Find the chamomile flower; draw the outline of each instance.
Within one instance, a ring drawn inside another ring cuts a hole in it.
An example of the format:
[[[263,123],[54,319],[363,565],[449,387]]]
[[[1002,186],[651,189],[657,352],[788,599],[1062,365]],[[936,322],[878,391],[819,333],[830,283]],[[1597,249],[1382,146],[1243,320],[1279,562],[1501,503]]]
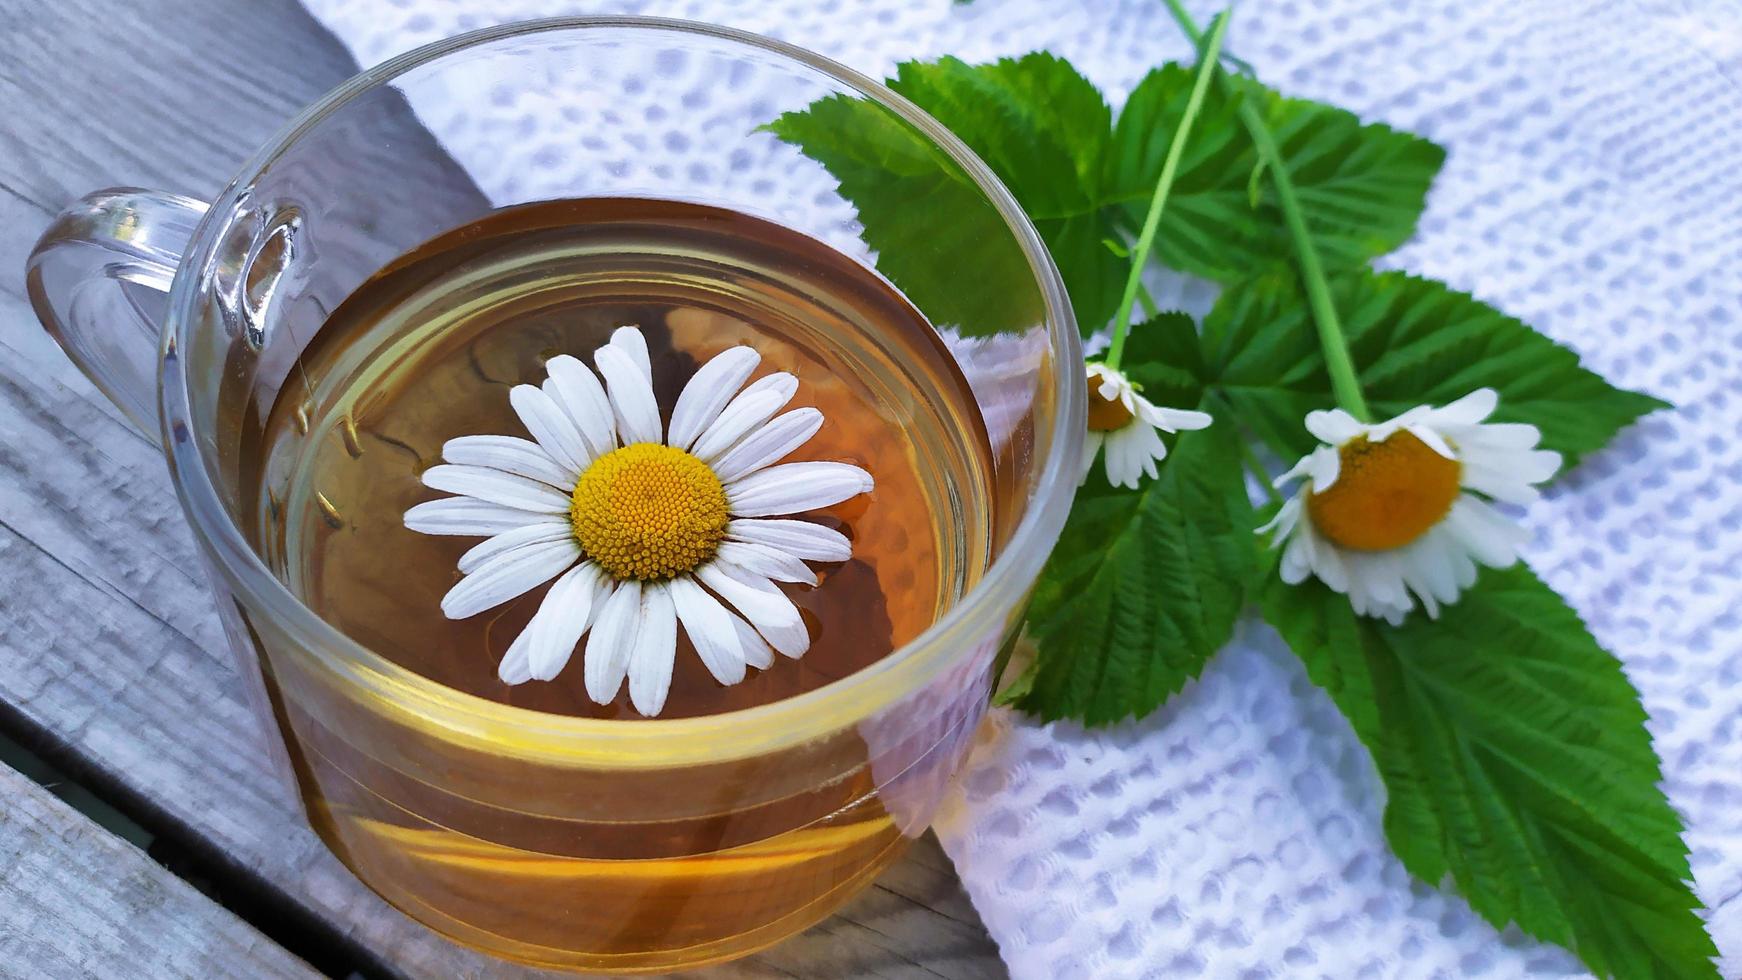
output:
[[[1211,416],[1202,412],[1156,406],[1137,392],[1138,388],[1123,373],[1102,363],[1092,361],[1086,365],[1089,384],[1088,434],[1084,444],[1082,478],[1086,480],[1097,452],[1105,450],[1105,470],[1109,484],[1136,489],[1143,475],[1153,478],[1157,475],[1157,462],[1165,457],[1167,449],[1159,433],[1201,429],[1211,424]]]
[[[1274,546],[1285,547],[1279,568],[1284,581],[1295,585],[1311,575],[1348,597],[1356,612],[1400,624],[1418,600],[1431,618],[1475,582],[1478,564],[1499,568],[1513,564],[1527,533],[1498,510],[1493,503],[1526,505],[1539,497],[1536,485],[1551,479],[1562,461],[1558,453],[1536,449],[1541,432],[1528,424],[1484,422],[1498,406],[1498,395],[1482,388],[1444,407],[1419,406],[1381,424],[1363,424],[1342,409],[1308,413],[1304,427],[1323,443],[1277,480],[1278,488],[1299,479],[1299,488],[1260,533],[1274,532]]]
[[[602,705],[614,699],[627,677],[632,705],[645,716],[658,715],[669,694],[679,628],[687,634],[705,667],[722,685],[742,682],[749,667],[769,668],[773,650],[793,659],[804,655],[811,640],[797,608],[776,583],[818,584],[806,562],[839,562],[851,557],[850,543],[842,533],[812,522],[781,517],[836,504],[873,488],[872,476],[858,466],[829,461],[778,462],[805,444],[824,423],[822,412],[808,406],[777,415],[798,390],[797,378],[781,371],[747,383],[761,359],[749,346],[732,347],[707,361],[684,386],[665,426],[653,392],[649,351],[638,329],[622,327],[594,355],[598,374],[570,355],[551,358],[543,386],[521,384],[510,391],[511,405],[533,439],[496,435],[462,436],[443,445],[444,462],[423,473],[424,485],[455,495],[419,504],[406,512],[405,526],[421,533],[488,537],[458,559],[463,578],[442,598],[441,609],[450,620],[474,616],[556,579],[498,667],[506,684],[553,679],[564,669],[585,636],[584,679],[588,696]]]

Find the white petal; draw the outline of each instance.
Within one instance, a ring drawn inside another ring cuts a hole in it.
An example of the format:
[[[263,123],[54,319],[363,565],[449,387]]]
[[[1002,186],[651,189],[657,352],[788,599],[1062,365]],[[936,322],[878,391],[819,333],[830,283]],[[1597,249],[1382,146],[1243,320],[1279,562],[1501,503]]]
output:
[[[792,514],[829,506],[874,489],[874,481],[869,473],[856,465],[827,461],[808,461],[775,465],[758,471],[725,486],[729,510],[733,517],[757,517]]]
[[[1211,425],[1214,418],[1207,413],[1194,410],[1187,410],[1158,406],[1139,396],[1136,400],[1136,416],[1142,421],[1153,427],[1169,432],[1203,429]]]
[[[1295,585],[1304,581],[1313,574],[1312,555],[1313,542],[1309,535],[1299,534],[1290,538],[1281,558],[1279,566],[1280,577],[1286,584]]]
[[[595,354],[595,361],[604,379],[617,423],[617,429],[624,445],[661,442],[661,426],[658,408],[649,378],[621,348],[608,344]]]
[[[781,415],[746,436],[717,460],[712,467],[717,477],[723,482],[730,482],[755,472],[780,460],[804,444],[819,430],[824,420],[823,414],[815,408],[805,407]]]
[[[1285,501],[1271,520],[1257,529],[1255,533],[1264,534],[1275,532],[1273,545],[1284,540],[1294,531],[1302,509],[1303,494],[1296,494]]]
[[[1349,582],[1347,591],[1352,605],[1360,615],[1392,617],[1414,607],[1403,585],[1402,575],[1395,552],[1349,552],[1348,557]]]
[[[1460,485],[1466,489],[1474,490],[1500,502],[1522,506],[1533,503],[1540,497],[1540,493],[1532,483],[1522,478],[1517,470],[1485,465],[1465,464],[1460,473]]]
[[[580,433],[566,412],[541,388],[527,384],[514,386],[510,393],[511,406],[536,441],[557,463],[578,473],[583,470],[590,459]]]
[[[572,528],[567,519],[544,517],[536,523],[530,523],[499,533],[476,545],[461,556],[456,565],[461,573],[470,573],[494,557],[520,548],[551,543],[573,535]]]
[[[1086,375],[1089,382],[1103,398],[1110,401],[1114,399],[1119,391],[1130,386],[1121,372],[1110,368],[1103,362],[1088,362],[1086,366]],[[1093,339],[1090,344],[1094,344]]]
[[[509,685],[518,685],[531,680],[527,654],[530,647],[531,624],[529,623],[513,641],[499,664],[498,675],[502,682]]]
[[[1519,548],[1528,537],[1527,533],[1490,505],[1469,495],[1463,495],[1455,503],[1443,523],[1474,559],[1484,565],[1499,568],[1508,567],[1516,561]]]
[[[566,493],[572,490],[579,473],[556,461],[535,442],[517,437],[496,435],[474,435],[454,438],[444,444],[442,452],[444,461],[453,464],[489,468],[540,481]]]
[[[1563,462],[1563,456],[1558,452],[1543,450],[1524,452],[1511,460],[1519,474],[1520,478],[1533,483],[1541,483],[1549,480],[1558,472]]]
[[[508,507],[469,497],[447,497],[414,505],[404,514],[404,524],[409,530],[432,535],[489,536],[529,524],[548,522],[552,515]]]
[[[640,620],[628,671],[631,701],[637,710],[645,717],[657,716],[663,708],[670,690],[675,657],[676,623],[672,598],[666,583],[647,585],[643,590]]]
[[[1319,452],[1323,447],[1319,447],[1299,460],[1291,468],[1275,478],[1271,483],[1274,488],[1281,489],[1289,483],[1304,476],[1309,475],[1315,465],[1316,458]]]
[[[809,648],[809,636],[797,607],[769,579],[757,577],[716,558],[700,567],[695,574],[699,580],[738,611],[777,650],[788,657],[797,658]]]
[[[546,681],[554,679],[569,662],[579,641],[597,613],[598,605],[609,592],[609,581],[595,563],[584,562],[563,575],[546,594],[530,626],[531,640],[528,652],[528,668],[533,678]]]
[[[746,677],[746,666],[739,634],[733,624],[733,617],[719,601],[685,575],[670,580],[669,588],[676,614],[699,657],[712,676],[722,684],[731,685],[741,682]]]
[[[1418,568],[1421,584],[1429,587],[1436,600],[1447,606],[1458,600],[1458,596],[1475,581],[1475,562],[1450,528],[1442,521],[1411,547],[1411,558]],[[1428,614],[1434,614],[1434,610],[1423,596],[1423,606],[1428,606]]]
[[[1412,610],[1415,604],[1406,586],[1406,575],[1402,551],[1392,551],[1372,553],[1367,556],[1378,560],[1370,564],[1371,577],[1369,583],[1372,593],[1384,606],[1399,607],[1405,610]]]
[[[1398,431],[1431,424],[1437,410],[1428,405],[1414,407],[1389,420],[1364,427],[1367,438],[1373,442],[1382,442]]]
[[[1353,416],[1341,409],[1311,411],[1306,415],[1304,424],[1307,431],[1321,442],[1337,446],[1367,431],[1367,427],[1358,422]]]
[[[754,574],[764,576],[774,581],[804,584],[815,587],[818,583],[816,576],[800,559],[788,553],[765,545],[731,541],[720,542],[716,553],[720,559],[736,565]]]
[[[1484,450],[1532,450],[1539,444],[1541,437],[1538,427],[1524,423],[1496,423],[1461,427],[1441,427],[1458,442],[1461,449],[1468,455]]]
[[[824,562],[840,562],[851,558],[851,543],[842,532],[808,521],[785,519],[733,519],[727,526],[728,539],[762,544],[780,549],[801,559]]]
[[[1139,422],[1108,433],[1104,445],[1108,482],[1113,485],[1135,489],[1144,475],[1153,478],[1158,474],[1157,461],[1166,456],[1165,444],[1154,428]]]
[[[1475,390],[1451,403],[1434,411],[1436,424],[1445,425],[1472,425],[1482,422],[1498,407],[1498,393],[1488,387]]]
[[[450,619],[463,619],[518,597],[554,577],[580,558],[580,549],[572,538],[520,548],[499,555],[485,562],[455,585],[441,600],[443,614]]]
[[[499,470],[450,464],[438,464],[423,472],[422,482],[430,488],[467,496],[505,506],[547,514],[566,513],[571,503],[569,495],[547,484]]]
[[[1300,522],[1299,532],[1295,540],[1303,544],[1302,555],[1309,564],[1312,573],[1334,591],[1346,593],[1350,587],[1351,570],[1349,564],[1345,562],[1341,551],[1332,543],[1319,535],[1309,516]]]
[[[1340,474],[1340,452],[1336,449],[1325,445],[1315,449],[1309,460],[1309,478],[1314,492],[1323,492],[1333,486]]]
[[[615,329],[610,339],[609,344],[625,353],[638,368],[651,384],[651,362],[645,337],[637,327],[625,325]]]
[[[735,614],[728,612],[738,639],[746,665],[760,670],[770,668],[774,661],[774,652],[767,642],[749,623]]]
[[[564,354],[546,361],[548,376],[545,389],[565,412],[578,431],[591,457],[596,458],[615,449],[617,445],[615,417],[609,399],[596,375],[580,359]]]
[[[1416,558],[1424,583],[1440,602],[1448,604],[1455,602],[1460,594],[1466,565],[1473,569],[1473,563],[1442,525],[1431,530],[1424,540],[1424,544]]]
[[[1559,468],[1562,460],[1558,453],[1538,450],[1512,451],[1485,450],[1466,459],[1461,472],[1461,482],[1464,487],[1476,490],[1499,501],[1523,505],[1534,502],[1540,495],[1534,485],[1549,480]]]
[[[752,347],[735,346],[713,357],[698,370],[685,386],[673,408],[668,436],[669,445],[687,450],[716,418],[744,384],[760,362],[760,356]]]
[[[641,584],[632,580],[617,584],[597,613],[588,636],[584,657],[584,682],[589,697],[597,704],[608,704],[615,698],[627,673],[641,611]]]
[[[1146,477],[1153,479],[1158,475],[1158,464],[1167,454],[1166,444],[1157,430],[1146,425],[1130,426],[1133,431],[1127,438],[1129,447],[1127,451],[1134,454]]]
[[[711,463],[748,433],[774,416],[796,393],[798,381],[791,373],[779,372],[756,380],[734,397],[697,439],[691,450],[699,459]]]
[[[1452,563],[1457,589],[1459,593],[1473,586],[1478,576],[1478,567],[1473,557],[1461,546],[1447,549],[1447,553],[1453,558]],[[1456,543],[1456,537],[1447,523],[1443,522],[1433,533],[1440,533],[1448,540]]]
[[[1430,619],[1438,619],[1440,604],[1429,578],[1431,563],[1425,562],[1417,552],[1406,550],[1400,553],[1403,559],[1401,571],[1404,583],[1419,601]]]
[[[1136,488],[1139,484],[1140,466],[1130,452],[1131,445],[1126,441],[1115,438],[1121,430],[1117,430],[1108,433],[1103,442],[1103,455],[1105,475],[1109,484],[1118,487]]]
[[[1412,425],[1407,427],[1407,431],[1416,437],[1431,450],[1445,459],[1456,460],[1459,456],[1436,430],[1424,425]]]
[[[1405,582],[1417,596],[1430,618],[1437,618],[1440,605],[1454,603],[1459,595],[1460,566],[1471,561],[1455,538],[1442,524],[1430,529],[1428,533],[1402,550]]]

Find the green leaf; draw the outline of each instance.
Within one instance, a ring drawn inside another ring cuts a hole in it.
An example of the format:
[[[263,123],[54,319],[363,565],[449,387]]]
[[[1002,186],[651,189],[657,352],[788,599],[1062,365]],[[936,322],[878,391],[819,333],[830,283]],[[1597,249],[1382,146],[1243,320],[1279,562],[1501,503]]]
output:
[[[964,334],[977,335],[1028,329],[1042,318],[1042,306],[1027,259],[1013,241],[1002,218],[954,161],[935,150],[927,138],[892,112],[869,100],[838,95],[814,101],[805,110],[783,114],[765,128],[823,165],[838,180],[842,194],[857,205],[865,242],[877,251],[876,265],[934,324],[955,324]]]
[[[1396,272],[1359,271],[1331,277],[1330,286],[1364,390],[1376,417],[1390,417],[1420,404],[1445,404],[1480,387],[1493,387],[1501,396],[1493,421],[1530,422],[1542,431],[1544,447],[1562,452],[1569,470],[1583,454],[1602,448],[1621,428],[1667,403],[1650,396],[1617,388],[1580,365],[1578,357],[1520,321],[1444,284]],[[1313,325],[1296,280],[1288,273],[1274,273],[1227,288],[1203,325],[1207,375],[1243,421],[1285,458],[1303,456],[1315,443],[1301,425],[1306,411],[1331,407],[1333,399]]]
[[[1031,693],[1037,665],[1035,661],[1030,661],[1018,675],[1003,689],[996,692],[991,701],[992,706],[1016,706]]]
[[[1129,257],[1108,246],[1139,226],[1192,86],[1192,70],[1172,64],[1154,70],[1136,87],[1114,126],[1105,99],[1069,62],[1041,52],[974,67],[954,58],[901,64],[889,85],[940,121],[984,160],[1016,197],[1057,264],[1084,333],[1093,333],[1112,317],[1130,267]],[[1320,103],[1288,99],[1243,78],[1236,86],[1213,86],[1180,167],[1156,244],[1159,256],[1174,268],[1229,282],[1290,260],[1291,248],[1270,183],[1262,179],[1255,148],[1238,116],[1238,99],[1258,100],[1278,141],[1327,268],[1356,266],[1410,238],[1429,186],[1445,154],[1433,144]],[[1027,270],[1001,222],[957,165],[930,147],[923,135],[875,102],[835,95],[782,116],[767,128],[828,168],[858,209],[866,240],[879,252],[878,267],[935,322],[959,324],[967,333],[983,334],[1033,323],[1038,300],[1020,278]],[[1011,293],[1023,308],[1011,310]]]
[[[1514,921],[1527,933],[1572,949],[1598,974],[1625,977],[1716,977],[1715,948],[1698,915],[1680,820],[1658,787],[1661,775],[1637,694],[1614,658],[1601,648],[1559,596],[1522,566],[1484,572],[1478,584],[1434,621],[1418,614],[1398,628],[1354,615],[1346,598],[1313,581],[1290,587],[1273,578],[1261,590],[1262,613],[1303,660],[1310,678],[1332,696],[1368,748],[1387,787],[1385,833],[1410,873],[1435,885],[1448,875],[1474,908],[1497,927]]]
[[[1098,172],[1110,138],[1111,113],[1099,91],[1065,60],[1041,51],[1023,56],[974,67],[950,56],[931,63],[910,62],[900,65],[889,86],[930,113],[985,161],[1012,192],[1045,241],[1067,287],[1076,314],[1085,334],[1099,328],[1113,314],[1130,262],[1099,244],[1118,233],[1114,218],[1099,199]]]
[[[1031,326],[1038,318],[1038,299],[1027,268],[1002,221],[957,165],[929,147],[922,134],[868,100],[833,96],[782,116],[767,128],[828,168],[858,209],[867,241],[879,251],[878,266],[934,322],[955,323],[973,335]],[[1043,52],[986,65],[970,66],[954,58],[901,64],[889,85],[932,115],[984,160],[1012,192],[1041,235],[1061,273],[1082,329],[1090,333],[1111,318],[1130,263],[1102,243],[1120,236],[1115,212],[1099,200],[1098,174],[1111,134],[1111,113],[1098,91],[1065,61]],[[1005,295],[1014,293],[1023,305],[1013,312]]]
[[[1357,266],[1400,245],[1412,236],[1428,189],[1444,161],[1444,150],[1427,140],[1377,124],[1363,125],[1354,114],[1326,104],[1285,98],[1249,79],[1236,79],[1236,85],[1212,88],[1179,171],[1156,247],[1166,265],[1224,282],[1241,280],[1266,267],[1291,262],[1293,252],[1270,181],[1258,178],[1260,159],[1238,116],[1237,99],[1257,100],[1293,180],[1321,258],[1328,269]],[[1191,70],[1171,63],[1153,71],[1137,85],[1119,116],[1103,180],[1105,200],[1124,206],[1129,222],[1139,222],[1193,82]]]
[[[1236,445],[1225,430],[1211,429],[1182,433],[1159,475],[1134,491],[1109,487],[1097,469],[1078,496],[1061,538],[1037,586],[1030,610],[1029,631],[1039,650],[1031,687],[1018,704],[1046,719],[1072,717],[1096,725],[1147,714],[1182,687],[1230,637],[1256,563],[1253,514],[1245,495]]]
[[[1003,177],[1031,213],[1085,210],[1094,200],[1095,179],[1110,136],[1112,114],[1099,91],[1068,62],[1044,51],[973,67],[952,56],[933,62],[907,62],[900,65],[890,87],[918,104],[970,146]],[[1061,170],[1067,170],[1071,179],[1059,180]]]
[[[1122,370],[1151,402],[1164,407],[1191,408],[1198,407],[1203,395],[1205,370],[1196,322],[1185,312],[1171,311],[1161,313],[1147,321],[1132,326],[1126,342]]]

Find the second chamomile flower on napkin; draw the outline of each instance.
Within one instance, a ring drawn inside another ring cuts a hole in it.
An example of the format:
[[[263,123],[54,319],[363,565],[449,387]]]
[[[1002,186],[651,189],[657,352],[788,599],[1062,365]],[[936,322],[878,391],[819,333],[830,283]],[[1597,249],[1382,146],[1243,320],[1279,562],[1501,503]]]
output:
[[[1274,532],[1275,545],[1284,548],[1279,573],[1292,585],[1314,575],[1332,589],[1347,595],[1356,612],[1400,624],[1418,600],[1431,618],[1475,582],[1478,564],[1499,568],[1513,564],[1526,533],[1494,504],[1528,504],[1540,496],[1536,485],[1548,481],[1560,467],[1560,454],[1537,449],[1541,433],[1532,424],[1484,422],[1498,406],[1497,393],[1481,388],[1444,407],[1419,406],[1383,423],[1363,424],[1341,409],[1308,413],[1304,427],[1323,443],[1276,481],[1279,487],[1299,481],[1297,489],[1260,533]]]

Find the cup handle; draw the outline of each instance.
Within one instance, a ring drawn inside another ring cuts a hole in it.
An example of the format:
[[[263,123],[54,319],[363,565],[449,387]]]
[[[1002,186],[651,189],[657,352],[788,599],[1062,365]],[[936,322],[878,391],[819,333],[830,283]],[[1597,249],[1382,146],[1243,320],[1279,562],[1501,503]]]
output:
[[[116,404],[133,426],[155,442],[159,437],[157,394],[163,331],[161,310],[181,257],[209,205],[204,202],[168,193],[125,187],[95,191],[62,211],[40,237],[26,263],[26,279],[30,301],[43,326],[94,384]]]

